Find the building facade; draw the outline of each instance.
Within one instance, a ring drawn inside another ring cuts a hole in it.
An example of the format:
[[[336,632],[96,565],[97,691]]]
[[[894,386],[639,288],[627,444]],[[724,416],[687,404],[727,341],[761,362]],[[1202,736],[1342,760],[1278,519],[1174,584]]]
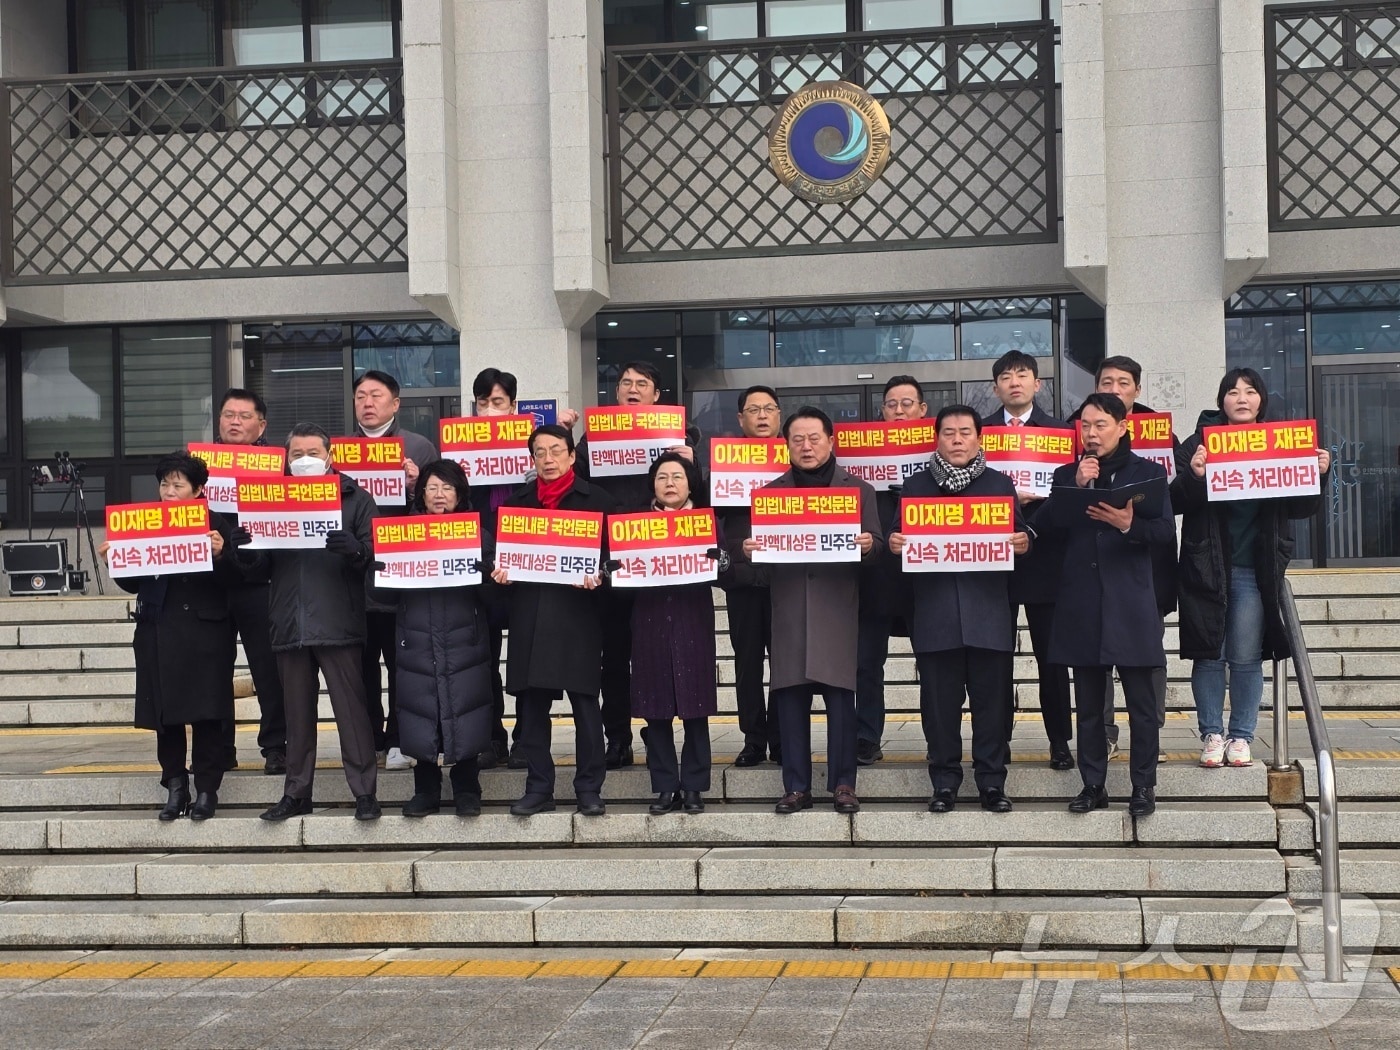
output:
[[[492,364],[518,373],[523,397],[606,403],[621,363],[647,357],[707,432],[729,432],[737,390],[761,382],[846,420],[872,419],[883,381],[906,372],[925,382],[932,403],[989,401],[991,360],[1015,346],[1040,360],[1045,407],[1067,412],[1087,390],[1104,354],[1129,354],[1145,364],[1143,400],[1190,430],[1228,364],[1259,368],[1280,414],[1316,417],[1338,461],[1321,515],[1304,530],[1303,554],[1321,564],[1400,561],[1400,299],[1400,12],[1383,4],[1267,4],[1259,0],[53,0],[0,0],[0,305],[0,516],[9,527],[56,519],[65,491],[29,479],[61,449],[86,463],[89,506],[151,496],[150,466],[158,452],[209,435],[211,400],[228,384],[251,386],[270,401],[274,436],[301,418],[344,429],[355,371],[385,367],[403,381],[406,423],[431,435],[439,417],[462,412],[461,380]],[[852,82],[881,104],[890,126],[889,163],[863,195],[844,203],[808,203],[780,182],[769,159],[769,129],[785,100],[809,81]]]

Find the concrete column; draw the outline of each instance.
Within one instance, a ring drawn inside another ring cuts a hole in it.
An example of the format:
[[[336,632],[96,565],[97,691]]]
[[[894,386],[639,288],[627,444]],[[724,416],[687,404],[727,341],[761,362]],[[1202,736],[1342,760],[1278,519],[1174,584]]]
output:
[[[1222,215],[1224,278],[1223,295],[1227,298],[1258,273],[1270,254],[1267,166],[1267,127],[1263,0],[1220,0],[1219,15],[1222,189]]]

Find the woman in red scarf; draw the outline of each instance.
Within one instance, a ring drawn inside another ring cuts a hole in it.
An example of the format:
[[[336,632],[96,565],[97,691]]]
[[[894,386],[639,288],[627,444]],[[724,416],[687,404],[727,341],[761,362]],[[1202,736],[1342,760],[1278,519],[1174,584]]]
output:
[[[567,692],[576,728],[577,760],[574,787],[578,812],[592,817],[606,812],[601,794],[605,773],[603,726],[599,701],[602,641],[602,609],[600,580],[581,587],[568,584],[512,583],[506,570],[497,568],[492,577],[498,584],[509,585],[509,637],[505,689],[515,697],[519,750],[526,759],[526,793],[510,808],[513,815],[524,816],[554,810],[554,765],[550,750],[550,706]],[[611,496],[574,473],[575,447],[571,432],[560,425],[538,427],[529,440],[538,478],[510,495],[503,507],[611,513],[618,509]]]

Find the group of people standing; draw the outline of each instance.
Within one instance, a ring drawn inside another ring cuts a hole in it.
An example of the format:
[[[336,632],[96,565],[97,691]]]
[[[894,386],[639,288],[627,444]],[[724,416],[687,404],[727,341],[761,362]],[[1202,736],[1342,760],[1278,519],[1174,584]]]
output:
[[[1065,512],[1065,496],[1034,497],[988,464],[980,443],[984,426],[1077,428],[1083,454],[1054,473],[1057,489],[1109,489],[1167,479],[1163,467],[1133,453],[1126,416],[1140,412],[1141,367],[1125,356],[1105,359],[1091,394],[1067,423],[1036,408],[1037,359],[1013,350],[993,365],[993,387],[1003,408],[985,417],[966,405],[946,405],[935,416],[936,452],[901,488],[878,493],[839,464],[832,419],[809,405],[784,414],[776,391],[757,385],[739,395],[738,425],[746,437],[785,439],[791,465],[768,489],[846,488],[860,491],[859,562],[757,564],[748,508],[719,508],[718,585],[725,590],[743,746],[735,764],[779,763],[784,784],[778,814],[812,807],[812,699],[821,694],[827,717],[827,788],[837,812],[857,812],[856,770],[882,759],[884,667],[892,635],[907,634],[916,659],[934,813],[954,809],[963,776],[962,707],[971,707],[973,772],[982,808],[1000,814],[1013,808],[1005,789],[1014,717],[1012,662],[1020,607],[1026,609],[1052,768],[1079,769],[1084,789],[1069,803],[1075,813],[1107,806],[1107,764],[1117,746],[1112,677],[1121,682],[1131,730],[1131,813],[1151,814],[1165,701],[1164,617],[1180,604],[1182,656],[1191,660],[1204,766],[1247,765],[1262,689],[1261,659],[1288,655],[1277,602],[1292,546],[1289,521],[1312,514],[1317,497],[1208,503],[1201,426],[1263,420],[1269,395],[1257,372],[1236,368],[1222,380],[1216,407],[1176,451],[1176,478],[1155,504],[1089,502],[1087,511]],[[640,719],[656,814],[703,812],[712,777],[708,718],[717,713],[715,606],[708,583],[630,590],[610,586],[607,569],[577,585],[517,581],[493,564],[495,520],[500,507],[672,513],[709,506],[707,480],[697,456],[698,430],[635,475],[593,480],[572,410],[529,437],[533,476],[522,486],[476,486],[427,439],[400,427],[397,381],[373,370],[355,380],[355,436],[403,438],[410,514],[480,513],[484,530],[481,583],[411,591],[374,587],[371,497],[341,473],[342,521],[322,549],[253,552],[234,515],[211,515],[214,571],[119,581],[136,595],[137,726],[154,729],[167,799],[160,819],[212,817],[223,772],[234,766],[232,681],[236,635],[242,639],[262,711],[258,739],[266,773],[284,775],[284,796],[261,816],[272,822],[311,812],[319,673],[326,681],[358,820],[378,818],[377,765],[412,766],[416,791],[402,813],[418,818],[441,810],[444,764],[459,817],[481,813],[480,770],[502,763],[526,770],[525,791],[509,811],[523,817],[555,809],[550,710],[567,695],[577,736],[574,792],[578,813],[602,815],[605,772],[633,764],[632,719]],[[900,497],[1013,496],[1013,572],[903,573]],[[234,388],[220,402],[218,440],[263,445],[268,412],[258,394]],[[303,422],[286,437],[288,474],[334,475],[327,431]],[[161,499],[198,499],[209,476],[202,460],[178,451],[156,465]],[[514,414],[518,382],[512,374],[487,368],[472,385],[478,415]],[[656,405],[663,394],[655,367],[641,361],[624,366],[615,392],[620,405]],[[924,419],[929,409],[918,380],[898,375],[884,386],[885,421]],[[505,693],[515,696],[515,733],[505,731]],[[1231,717],[1222,725],[1228,665]],[[379,660],[389,669],[385,708]],[[1184,515],[1179,556],[1174,515]]]

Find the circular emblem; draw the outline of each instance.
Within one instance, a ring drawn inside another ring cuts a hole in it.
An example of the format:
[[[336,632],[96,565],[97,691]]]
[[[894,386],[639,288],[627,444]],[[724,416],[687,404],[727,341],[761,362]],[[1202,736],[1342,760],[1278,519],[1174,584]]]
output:
[[[47,581],[45,577],[41,575],[35,575],[31,577],[31,587],[35,590],[45,590]]]
[[[801,199],[816,203],[837,203],[849,201],[866,192],[882,174],[892,152],[889,122],[881,104],[863,89],[844,81],[811,82],[788,98],[776,115],[769,130],[769,156],[778,179]]]

